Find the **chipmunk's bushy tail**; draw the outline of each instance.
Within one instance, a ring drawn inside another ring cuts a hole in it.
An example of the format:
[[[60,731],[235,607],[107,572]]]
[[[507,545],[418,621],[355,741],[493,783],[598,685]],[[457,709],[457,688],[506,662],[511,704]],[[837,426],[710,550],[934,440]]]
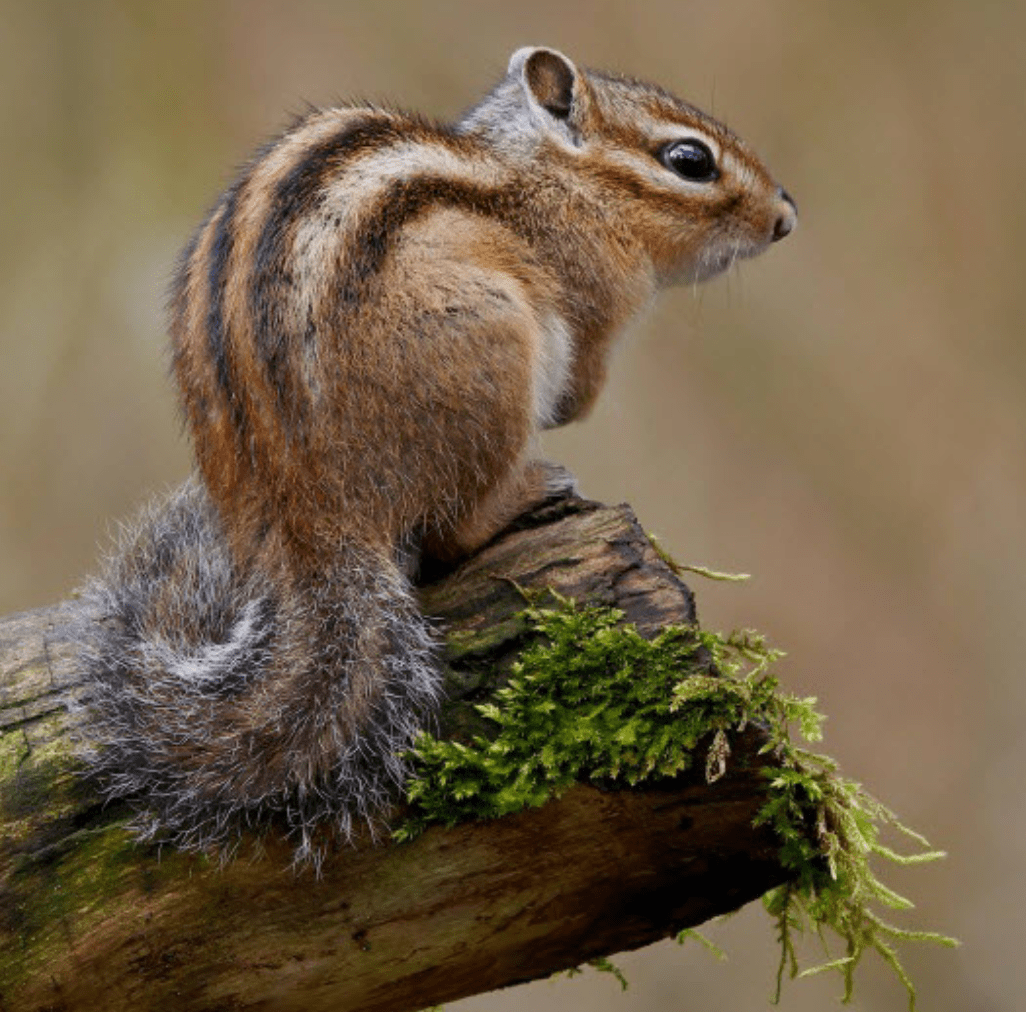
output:
[[[441,684],[430,627],[418,610],[406,578],[386,551],[345,543],[314,579],[269,581],[266,574],[242,571],[229,552],[216,511],[200,484],[192,480],[122,533],[117,551],[81,592],[89,619],[79,664],[86,687],[81,742],[87,766],[108,798],[128,798],[138,811],[133,827],[142,838],[166,840],[179,847],[232,853],[244,829],[276,821],[295,837],[295,861],[318,863],[332,836],[349,837],[358,823],[374,824],[396,798],[408,772],[402,754],[437,707]]]

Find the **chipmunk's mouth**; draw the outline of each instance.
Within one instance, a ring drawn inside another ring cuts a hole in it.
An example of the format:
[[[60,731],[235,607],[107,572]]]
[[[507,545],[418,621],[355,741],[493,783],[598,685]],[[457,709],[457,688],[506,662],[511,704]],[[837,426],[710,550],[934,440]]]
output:
[[[738,262],[755,257],[765,249],[769,243],[737,240],[725,242],[707,250],[700,256],[685,279],[690,282],[698,282],[706,280],[728,271]]]

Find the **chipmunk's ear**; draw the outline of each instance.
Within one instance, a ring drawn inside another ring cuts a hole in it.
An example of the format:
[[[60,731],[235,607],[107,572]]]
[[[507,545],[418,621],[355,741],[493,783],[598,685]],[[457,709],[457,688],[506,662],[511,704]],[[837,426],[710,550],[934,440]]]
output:
[[[583,84],[579,71],[567,57],[553,49],[541,47],[526,47],[516,51],[511,57],[508,74],[519,79],[535,121],[542,128],[557,135],[564,141],[577,146],[580,142],[580,108],[582,100]]]

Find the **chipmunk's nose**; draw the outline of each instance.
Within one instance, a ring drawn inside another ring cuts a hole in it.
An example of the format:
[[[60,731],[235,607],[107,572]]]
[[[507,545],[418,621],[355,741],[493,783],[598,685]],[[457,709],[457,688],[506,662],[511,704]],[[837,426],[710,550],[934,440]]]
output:
[[[782,187],[777,190],[782,207],[774,224],[772,239],[774,242],[783,239],[792,232],[797,222],[797,207],[790,195]]]

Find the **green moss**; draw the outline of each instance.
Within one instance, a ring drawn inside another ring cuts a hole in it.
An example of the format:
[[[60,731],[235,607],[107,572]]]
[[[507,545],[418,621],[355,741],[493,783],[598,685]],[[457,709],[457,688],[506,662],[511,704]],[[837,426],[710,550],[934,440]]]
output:
[[[68,743],[60,736],[61,725],[59,716],[53,715],[35,721],[32,736],[16,731],[0,736],[0,860],[6,847],[36,840],[44,826],[66,820],[79,806],[79,787],[71,770],[73,764]]]
[[[66,952],[69,938],[77,938],[118,906],[109,901],[127,890],[145,890],[153,875],[170,876],[178,855],[170,855],[156,869],[120,824],[126,813],[116,805],[100,806],[79,775],[59,713],[33,721],[30,733],[9,733],[0,739],[0,861],[0,1003],[24,981],[33,979]]]
[[[7,734],[0,737],[0,783],[12,778],[29,753],[29,745],[19,734]]]
[[[486,658],[495,654],[503,645],[513,642],[525,633],[527,628],[522,614],[518,613],[507,620],[488,625],[481,629],[450,633],[446,640],[446,659],[452,664],[464,664],[479,657]]]
[[[4,911],[5,944],[0,945],[0,994],[14,993],[21,981],[34,979],[43,969],[60,961],[66,953],[69,937],[80,937],[106,918],[123,916],[132,905],[127,898],[130,894],[147,894],[183,875],[197,862],[189,855],[166,853],[160,861],[144,852],[119,822],[81,830],[63,837],[57,844],[36,849],[16,861],[0,893],[0,903]]]
[[[616,779],[633,785],[650,778],[672,776],[699,764],[710,783],[723,774],[730,755],[730,733],[754,721],[767,730],[767,799],[755,822],[772,826],[781,840],[780,861],[793,874],[790,883],[767,894],[763,901],[775,923],[782,950],[777,996],[785,973],[800,976],[794,937],[808,930],[839,936],[845,954],[804,972],[834,969],[843,976],[845,1001],[852,997],[853,973],[864,954],[873,949],[888,962],[908,989],[910,1009],[916,994],[890,943],[895,940],[926,940],[952,945],[944,936],[895,928],[880,916],[877,907],[906,908],[912,905],[879,882],[869,866],[870,856],[903,863],[927,861],[941,857],[856,784],[839,776],[835,762],[792,743],[792,727],[807,741],[819,740],[822,718],[815,710],[815,700],[784,693],[769,667],[781,656],[752,631],[723,636],[688,626],[669,627],[649,642],[611,608],[581,608],[561,599],[555,607],[530,606],[523,615],[538,636],[517,661],[508,685],[478,711],[498,728],[497,735],[478,735],[460,742],[422,734],[411,757],[417,774],[409,788],[410,814],[394,834],[399,841],[412,838],[429,825],[493,818],[545,803],[579,781]],[[878,842],[880,827],[890,824],[907,833],[925,849],[912,857],[901,857]]]

